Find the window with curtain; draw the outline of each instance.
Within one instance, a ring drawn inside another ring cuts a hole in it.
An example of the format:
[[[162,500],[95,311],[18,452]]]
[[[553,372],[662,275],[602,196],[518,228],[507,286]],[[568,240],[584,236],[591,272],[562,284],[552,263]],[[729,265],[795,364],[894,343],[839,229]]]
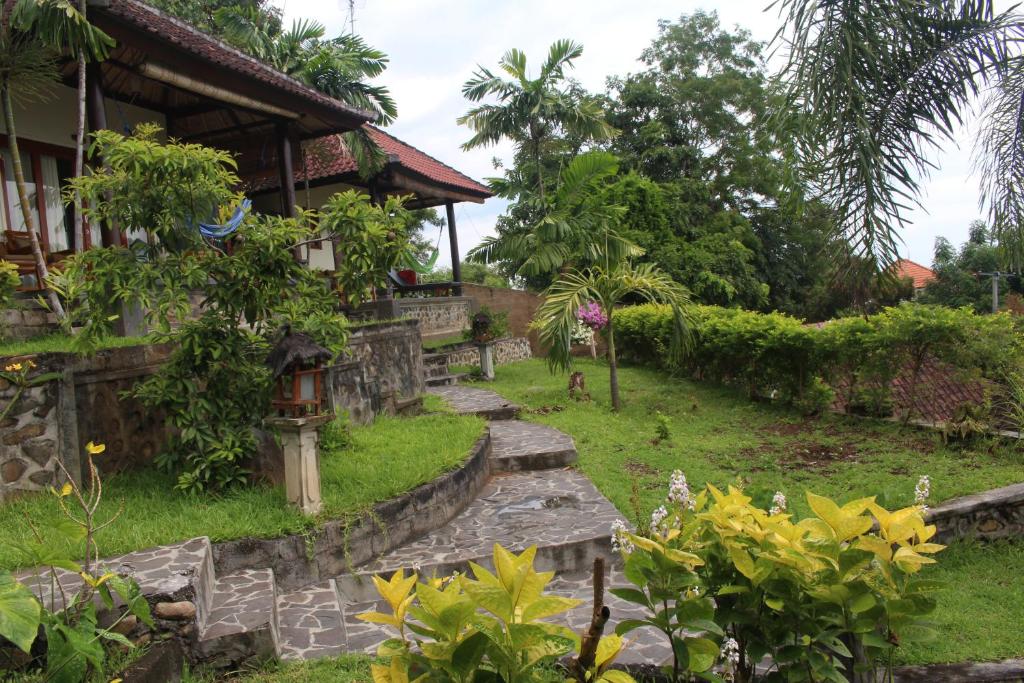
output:
[[[73,175],[72,150],[26,141],[19,141],[21,148],[21,164],[25,179],[31,215],[36,226],[41,235],[41,246],[49,253],[69,251],[73,242],[73,208],[64,204],[62,193],[67,179]],[[4,232],[3,239],[9,253],[27,253],[29,245],[24,215],[19,199],[11,155],[8,149],[3,149],[0,154],[3,189],[4,211],[0,211],[0,219]]]
[[[5,229],[17,232],[26,232],[24,214],[20,204],[13,163],[13,158],[8,150],[4,149],[2,153],[5,189],[5,197],[7,205],[4,217],[5,221]],[[27,193],[30,205],[33,221],[38,227],[39,219],[36,197],[36,186],[31,155],[25,151],[21,151],[21,165],[25,180]]]

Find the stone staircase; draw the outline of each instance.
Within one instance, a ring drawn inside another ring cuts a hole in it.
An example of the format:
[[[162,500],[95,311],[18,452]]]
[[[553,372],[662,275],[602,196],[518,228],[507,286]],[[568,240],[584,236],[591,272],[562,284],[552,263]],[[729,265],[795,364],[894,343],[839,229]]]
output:
[[[449,368],[448,361],[449,356],[445,353],[422,353],[423,364],[424,380],[427,387],[448,386],[454,385],[461,379],[466,377],[467,373],[451,373]]]
[[[583,599],[583,604],[561,617],[563,623],[580,632],[589,622],[591,614],[591,569],[595,556],[610,558],[610,586],[625,584],[610,547],[610,526],[621,515],[582,474],[568,468],[578,457],[571,437],[549,427],[514,420],[520,408],[488,390],[454,385],[430,388],[458,412],[491,418],[490,478],[473,502],[437,529],[350,571],[288,592],[279,590],[272,569],[245,569],[217,576],[210,539],[202,538],[109,559],[103,563],[115,571],[131,572],[157,610],[172,616],[159,622],[163,630],[176,632],[194,658],[224,668],[254,657],[301,660],[352,652],[375,652],[378,643],[395,635],[386,627],[357,620],[358,613],[382,608],[370,577],[376,574],[389,575],[399,569],[418,572],[421,577],[442,576],[467,569],[471,561],[489,568],[495,542],[517,552],[537,544],[536,567],[557,573],[550,587],[553,593]],[[659,633],[638,631],[623,661],[662,662],[670,655]],[[625,618],[643,618],[637,607],[606,595],[614,623]],[[45,592],[50,582],[45,575],[39,582]],[[77,577],[64,573],[71,584]]]

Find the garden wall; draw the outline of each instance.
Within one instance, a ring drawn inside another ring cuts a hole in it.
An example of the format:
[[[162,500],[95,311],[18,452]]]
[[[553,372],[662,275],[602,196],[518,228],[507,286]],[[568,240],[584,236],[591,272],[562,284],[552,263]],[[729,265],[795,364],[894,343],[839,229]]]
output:
[[[19,293],[16,297],[13,307],[0,310],[0,336],[7,339],[23,340],[56,332],[59,328],[55,316],[44,307],[32,296],[26,293]]]
[[[937,527],[936,542],[945,543],[957,538],[977,538],[987,540],[1024,537],[1024,482],[946,501],[930,509],[926,519]]]
[[[496,365],[504,365],[528,359],[533,357],[530,341],[524,337],[510,337],[494,340],[494,361]],[[477,346],[470,342],[449,349],[439,349],[437,353],[446,353],[448,365],[479,365],[479,352]]]
[[[485,306],[494,311],[500,311],[508,314],[509,331],[515,337],[525,337],[529,340],[534,357],[544,355],[535,331],[530,330],[530,324],[543,300],[540,295],[526,291],[492,287],[474,284],[463,284],[463,294],[475,301],[477,308]]]
[[[417,319],[420,324],[420,333],[424,339],[434,339],[457,336],[470,327],[470,320],[476,309],[473,299],[467,296],[460,297],[406,298],[393,300],[395,312],[393,317]]]
[[[106,472],[117,472],[147,464],[162,448],[167,436],[166,416],[123,394],[157,370],[171,352],[170,345],[142,345],[103,350],[89,357],[66,353],[47,353],[30,356],[0,358],[0,366],[30,360],[36,364],[31,376],[55,373],[60,377],[26,390],[0,426],[0,500],[18,491],[41,491],[58,482],[59,461],[75,476],[83,475],[80,455],[89,441],[106,444],[105,454],[95,462]],[[350,356],[330,369],[328,384],[333,405],[339,410],[348,410],[354,422],[371,422],[375,414],[421,394],[424,390],[420,338],[417,320],[372,325],[354,330],[350,337]],[[0,410],[14,398],[16,387],[0,379]]]

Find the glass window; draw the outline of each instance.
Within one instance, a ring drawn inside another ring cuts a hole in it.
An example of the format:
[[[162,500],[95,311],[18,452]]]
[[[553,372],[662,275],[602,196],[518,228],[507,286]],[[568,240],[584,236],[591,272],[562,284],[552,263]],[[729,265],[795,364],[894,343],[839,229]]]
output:
[[[27,232],[24,216],[20,203],[12,160],[9,150],[3,150],[2,155],[4,166],[4,178],[6,185],[6,196],[8,203],[8,214],[11,220],[11,226],[6,226],[11,230],[18,232]],[[27,152],[21,151],[21,167],[25,178],[27,192],[32,218],[38,230],[39,220],[36,198],[36,186],[31,157]],[[22,244],[8,245],[16,252],[21,251]]]

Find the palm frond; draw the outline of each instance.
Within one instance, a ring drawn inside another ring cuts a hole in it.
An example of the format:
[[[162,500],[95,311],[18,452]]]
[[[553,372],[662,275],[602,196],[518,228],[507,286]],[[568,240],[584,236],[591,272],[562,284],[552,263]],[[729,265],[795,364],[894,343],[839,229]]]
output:
[[[73,54],[83,50],[89,60],[102,60],[107,57],[111,48],[116,44],[113,38],[89,22],[72,0],[17,0],[12,11],[11,21],[18,30],[33,33],[44,43],[58,51],[66,50]]]
[[[12,99],[20,105],[47,101],[53,97],[55,87],[59,82],[59,75],[56,52],[31,34],[15,33],[8,30],[0,30],[0,87],[5,87],[9,89]]]
[[[548,349],[547,363],[554,370],[568,370],[572,366],[571,346],[571,334],[576,324],[578,309],[585,303],[591,300],[601,300],[598,284],[598,276],[593,272],[571,271],[560,276],[544,293],[544,299],[537,311],[533,325],[538,331],[540,343]]]
[[[583,54],[583,45],[567,39],[562,39],[557,41],[550,46],[548,55],[541,69],[541,78],[546,80],[550,78],[561,78],[564,74],[564,68],[573,66],[572,62]]]
[[[387,156],[369,136],[362,127],[342,134],[342,140],[347,150],[356,162],[359,175],[364,179],[369,179],[381,171],[387,161]]]

